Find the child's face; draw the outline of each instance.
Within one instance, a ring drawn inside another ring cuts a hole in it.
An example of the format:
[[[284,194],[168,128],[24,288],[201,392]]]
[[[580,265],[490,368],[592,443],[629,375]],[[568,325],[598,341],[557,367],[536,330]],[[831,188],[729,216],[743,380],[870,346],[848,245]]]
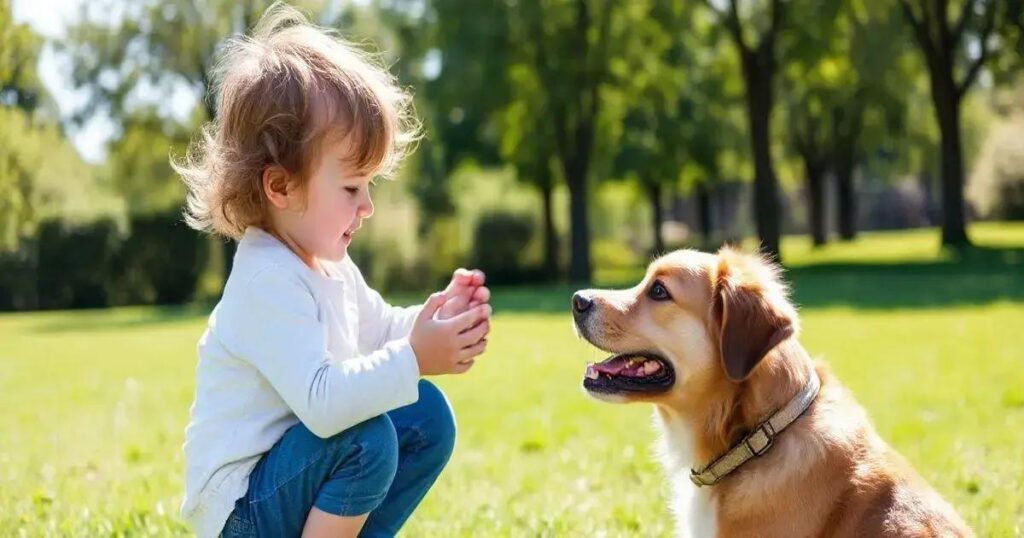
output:
[[[280,230],[302,251],[297,253],[308,264],[312,266],[312,259],[322,259],[334,262],[342,260],[345,256],[353,235],[359,228],[363,219],[371,217],[375,210],[369,193],[372,175],[354,175],[345,161],[347,154],[345,142],[326,143],[318,161],[314,164],[312,173],[304,192],[300,190],[290,197],[288,210],[282,212],[276,223]]]

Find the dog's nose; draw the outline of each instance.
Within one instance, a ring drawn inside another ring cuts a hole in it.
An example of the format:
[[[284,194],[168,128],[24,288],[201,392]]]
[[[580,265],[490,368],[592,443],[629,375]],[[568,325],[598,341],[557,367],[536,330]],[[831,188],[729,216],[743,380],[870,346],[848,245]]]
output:
[[[593,301],[580,293],[575,293],[572,299],[573,307],[576,313],[584,313],[588,311],[593,305]]]

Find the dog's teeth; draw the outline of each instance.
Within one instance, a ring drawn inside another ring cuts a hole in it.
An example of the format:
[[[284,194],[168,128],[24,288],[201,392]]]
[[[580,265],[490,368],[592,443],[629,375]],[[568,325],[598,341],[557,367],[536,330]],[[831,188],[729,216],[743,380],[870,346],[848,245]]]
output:
[[[644,375],[650,375],[660,370],[661,366],[659,362],[653,360],[649,360],[644,363],[643,368]]]
[[[592,363],[587,365],[585,377],[591,379],[596,379],[600,376],[597,371],[594,367]]]

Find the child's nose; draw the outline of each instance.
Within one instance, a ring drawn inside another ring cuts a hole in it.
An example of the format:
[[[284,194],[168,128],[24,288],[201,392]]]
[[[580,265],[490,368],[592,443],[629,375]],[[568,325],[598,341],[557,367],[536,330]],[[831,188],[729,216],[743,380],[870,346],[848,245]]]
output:
[[[366,200],[360,205],[359,212],[360,216],[364,218],[368,218],[372,216],[374,212],[374,205],[371,197],[367,194]]]

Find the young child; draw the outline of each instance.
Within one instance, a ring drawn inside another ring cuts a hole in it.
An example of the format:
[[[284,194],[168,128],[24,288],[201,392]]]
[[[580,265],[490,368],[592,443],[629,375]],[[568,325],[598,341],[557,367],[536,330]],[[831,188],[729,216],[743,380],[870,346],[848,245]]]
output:
[[[186,436],[186,493],[181,512],[199,536],[394,536],[433,484],[452,453],[455,433],[453,414],[442,392],[420,376],[463,373],[486,348],[490,313],[489,294],[480,271],[457,270],[446,291],[433,294],[421,308],[395,308],[369,287],[345,252],[363,221],[375,212],[370,193],[373,177],[389,177],[416,137],[416,124],[410,113],[410,99],[384,70],[351,47],[312,25],[290,7],[274,6],[250,37],[232,41],[224,50],[218,69],[218,118],[177,168],[188,188],[187,220],[192,227],[240,240],[232,271],[199,345],[196,392]]]

